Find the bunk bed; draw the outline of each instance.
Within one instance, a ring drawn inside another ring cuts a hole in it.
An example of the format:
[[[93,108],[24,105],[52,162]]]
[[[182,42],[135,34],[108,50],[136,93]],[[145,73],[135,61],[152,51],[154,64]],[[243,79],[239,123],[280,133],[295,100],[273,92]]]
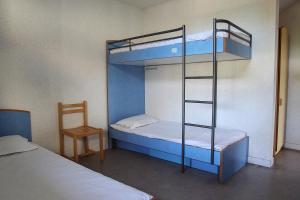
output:
[[[217,114],[217,66],[219,61],[247,60],[251,59],[252,43],[252,35],[232,22],[224,19],[213,19],[213,30],[187,36],[185,25],[179,28],[118,40],[107,42],[107,77],[108,109],[108,132],[110,144],[114,147],[135,151],[181,164],[181,171],[184,172],[186,166],[206,171],[217,175],[220,181],[225,181],[247,164],[249,138],[245,133],[237,131],[230,131],[217,128],[216,118]],[[173,65],[174,64],[182,64],[182,121],[179,125],[166,122],[158,122],[134,129],[117,126],[118,121],[130,117],[145,114],[145,66]],[[191,100],[186,99],[186,83],[188,79],[192,80],[201,79],[212,79],[212,101]],[[186,121],[185,112],[186,104],[211,104],[212,112],[212,120],[211,125],[194,124]],[[186,64],[199,62],[212,62],[213,72],[212,76],[186,76]],[[191,134],[201,143],[201,137],[197,138],[197,134],[210,136],[210,141],[201,145],[191,142]],[[220,146],[224,137],[234,138],[224,145]],[[169,137],[164,136],[164,131],[168,131]],[[180,140],[178,140],[178,132],[180,132]],[[173,130],[174,135],[170,134]],[[236,134],[228,134],[233,132]]]

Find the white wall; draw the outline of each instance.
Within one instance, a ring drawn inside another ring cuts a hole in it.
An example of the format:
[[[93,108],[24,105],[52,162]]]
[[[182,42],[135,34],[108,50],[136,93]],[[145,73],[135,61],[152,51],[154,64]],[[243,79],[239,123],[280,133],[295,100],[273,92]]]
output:
[[[268,166],[272,164],[274,86],[276,12],[275,0],[251,0],[247,1],[229,0],[214,0],[210,1],[198,0],[175,0],[143,11],[120,3],[113,0],[26,0],[0,0],[0,108],[16,108],[30,110],[32,115],[33,141],[52,150],[58,150],[58,131],[56,105],[58,101],[72,102],[83,99],[89,100],[89,115],[91,125],[106,127],[106,86],[105,63],[105,40],[125,37],[139,34],[142,28],[144,32],[158,31],[163,29],[172,28],[186,24],[189,33],[210,29],[213,17],[226,18],[231,20],[244,27],[254,35],[253,48],[253,58],[249,61],[238,61],[220,64],[218,123],[219,127],[235,128],[245,130],[250,137],[250,162]],[[180,121],[181,103],[181,85],[180,66],[169,66],[146,72],[146,109],[148,113],[167,120]],[[189,95],[196,94],[195,99],[207,92],[208,83],[201,85],[192,85],[188,90]],[[207,64],[190,66],[189,73],[199,73],[208,72]],[[207,120],[203,115],[189,111],[189,118]],[[210,109],[203,109],[204,114]],[[95,146],[98,140],[93,140]],[[195,92],[199,87],[199,93]]]
[[[89,106],[89,121],[91,125],[99,127],[106,127],[106,75],[105,44],[106,40],[119,38],[139,34],[142,26],[142,14],[140,10],[112,0],[41,0],[0,0],[0,91],[0,108],[13,108],[31,110],[32,122],[33,141],[47,148],[58,151],[57,101],[74,102],[84,99],[88,100]],[[98,140],[91,141],[96,145]],[[71,149],[69,144],[67,150]],[[75,122],[75,118],[70,121]]]
[[[299,25],[300,15],[300,1],[280,14],[280,25],[288,27],[289,33],[289,46],[290,44],[289,52],[289,71],[288,92],[287,115],[286,134],[285,147],[300,150],[300,132],[299,134],[300,126],[299,122],[300,120],[300,109],[299,105],[300,99],[300,89],[299,91],[300,85],[300,29]]]
[[[193,33],[200,31],[211,29],[213,17],[230,19],[253,34],[253,56],[251,60],[247,61],[239,61],[220,63],[219,67],[218,98],[218,113],[217,122],[219,127],[238,129],[246,131],[250,138],[249,158],[249,162],[267,166],[271,166],[273,162],[273,155],[272,151],[273,147],[274,111],[274,86],[276,50],[276,35],[277,23],[276,19],[277,9],[276,1],[272,0],[253,0],[249,1],[229,0],[215,0],[209,1],[191,0],[185,1],[178,0],[168,2],[162,5],[150,8],[145,11],[144,28],[144,32],[151,32],[180,26],[186,24],[188,33]],[[163,66],[153,70],[146,71],[146,112],[150,114],[165,120],[181,121],[181,65],[176,66]],[[210,98],[211,89],[209,81],[199,81],[191,80],[187,83],[188,87],[187,92],[188,99],[197,99],[204,100]],[[193,122],[210,123],[210,115],[211,109],[207,106],[197,107],[191,106],[187,108],[187,119]],[[212,64],[208,63],[202,64],[194,64],[188,66],[188,74],[209,74]]]

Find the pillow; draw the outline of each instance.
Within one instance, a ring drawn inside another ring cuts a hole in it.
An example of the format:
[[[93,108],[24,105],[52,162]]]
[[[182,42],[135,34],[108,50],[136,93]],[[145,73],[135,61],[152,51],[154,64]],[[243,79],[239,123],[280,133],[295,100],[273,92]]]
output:
[[[122,126],[126,128],[133,129],[143,126],[158,122],[159,120],[153,117],[149,116],[145,114],[141,115],[139,115],[123,119],[117,122],[116,124]]]
[[[0,156],[12,154],[17,153],[25,152],[33,150],[39,148],[27,141],[27,139],[18,135],[9,135],[11,136],[6,136],[0,137]]]

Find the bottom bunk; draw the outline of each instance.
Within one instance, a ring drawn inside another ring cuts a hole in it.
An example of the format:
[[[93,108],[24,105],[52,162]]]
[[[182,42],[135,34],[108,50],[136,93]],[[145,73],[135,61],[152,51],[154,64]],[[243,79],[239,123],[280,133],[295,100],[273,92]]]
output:
[[[210,163],[210,150],[209,146],[206,132],[201,133],[198,127],[194,130],[187,131],[187,138],[190,134],[190,139],[186,140],[185,153],[185,164],[186,166],[202,170],[214,174],[218,176],[219,181],[223,182],[227,180],[246,165],[248,156],[248,148],[249,138],[244,134],[234,131],[216,129],[216,143],[214,151],[215,155],[213,164]],[[110,137],[113,146],[119,148],[125,149],[141,153],[154,157],[177,163],[181,163],[181,145],[180,138],[175,135],[179,131],[180,123],[172,122],[163,122],[159,122],[133,129],[129,129],[116,125],[111,125],[109,132]],[[199,137],[195,137],[196,133],[196,129]],[[170,134],[171,129],[175,134]],[[162,134],[163,132],[167,134]]]

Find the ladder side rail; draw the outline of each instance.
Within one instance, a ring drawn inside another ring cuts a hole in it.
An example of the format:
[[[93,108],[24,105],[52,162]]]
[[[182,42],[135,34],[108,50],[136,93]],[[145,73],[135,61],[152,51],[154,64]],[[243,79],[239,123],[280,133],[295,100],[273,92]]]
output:
[[[186,29],[184,24],[182,27],[182,152],[181,157],[182,155],[181,162],[181,172],[184,173],[185,169],[185,162],[184,164],[185,156],[185,91],[186,65]]]
[[[214,18],[213,23],[213,80],[212,95],[213,99],[212,110],[212,121],[211,140],[211,161],[210,159],[212,166],[214,163],[214,153],[215,135],[216,122],[217,112],[217,20],[218,19]]]

